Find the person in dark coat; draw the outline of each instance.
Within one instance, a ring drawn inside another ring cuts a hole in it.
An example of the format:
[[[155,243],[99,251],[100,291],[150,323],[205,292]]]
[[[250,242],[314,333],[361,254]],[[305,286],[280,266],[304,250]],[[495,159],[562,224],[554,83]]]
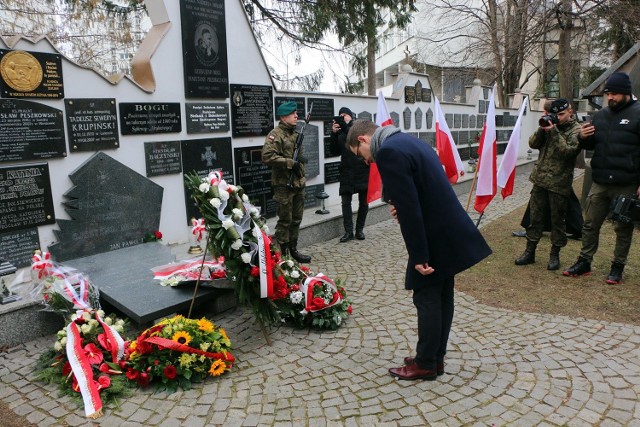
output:
[[[369,174],[369,165],[354,155],[345,145],[347,134],[356,115],[347,107],[342,107],[339,111],[339,115],[333,122],[330,140],[332,151],[341,153],[340,170],[340,183],[339,192],[341,199],[343,222],[345,233],[340,239],[341,244],[354,238],[352,203],[353,194],[358,194],[358,209],[355,230],[355,239],[364,240],[365,236],[363,231],[368,211],[367,195]]]
[[[568,238],[577,240],[581,239],[582,233],[583,218],[581,204],[574,191],[572,191],[569,197],[569,201],[565,219],[566,225],[566,232]],[[525,229],[530,226],[530,207],[528,204],[520,224]],[[545,211],[544,226],[543,232],[551,232],[551,216],[550,211]],[[517,237],[526,237],[526,230],[521,230],[512,232],[513,235]]]
[[[413,291],[413,302],[417,309],[418,325],[418,340],[415,356],[404,357],[405,366],[389,369],[391,376],[406,380],[433,380],[444,373],[444,358],[454,313],[454,279],[456,274],[478,263],[491,254],[491,250],[482,236],[461,205],[446,176],[435,151],[426,143],[391,126],[380,127],[368,120],[355,120],[347,138],[347,143],[352,153],[368,162],[376,162],[382,179],[385,200],[391,205],[391,213],[398,221],[408,254],[408,261],[405,278],[405,288]]]

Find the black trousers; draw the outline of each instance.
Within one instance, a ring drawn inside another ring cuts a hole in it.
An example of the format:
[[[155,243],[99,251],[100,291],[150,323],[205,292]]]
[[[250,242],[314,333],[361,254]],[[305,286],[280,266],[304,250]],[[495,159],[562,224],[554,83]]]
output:
[[[442,362],[445,356],[454,313],[454,276],[438,282],[423,286],[413,291],[413,302],[417,309],[418,323],[418,342],[416,348],[416,363],[424,369],[435,370],[438,362]]]

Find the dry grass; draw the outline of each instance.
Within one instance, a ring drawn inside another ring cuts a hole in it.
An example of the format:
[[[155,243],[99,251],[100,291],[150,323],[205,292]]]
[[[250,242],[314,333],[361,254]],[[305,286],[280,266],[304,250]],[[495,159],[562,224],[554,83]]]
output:
[[[546,269],[551,243],[547,232],[538,245],[535,264],[517,267],[513,261],[524,251],[526,239],[512,236],[511,231],[522,229],[519,224],[525,209],[525,205],[510,214],[482,228],[482,232],[494,253],[482,263],[456,277],[456,288],[476,298],[484,304],[519,311],[553,314],[640,325],[640,259],[638,252],[639,233],[636,229],[627,265],[624,272],[624,282],[620,285],[607,285],[604,280],[610,269],[615,239],[612,223],[606,222],[602,227],[599,248],[592,264],[592,275],[578,278],[564,277],[561,272],[575,262],[581,247],[581,241],[570,240],[560,254],[561,270],[552,272]]]

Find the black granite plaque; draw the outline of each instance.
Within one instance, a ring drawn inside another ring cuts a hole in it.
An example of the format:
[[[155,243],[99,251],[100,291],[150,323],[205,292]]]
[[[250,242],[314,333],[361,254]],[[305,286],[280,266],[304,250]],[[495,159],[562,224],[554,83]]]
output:
[[[235,148],[234,151],[236,183],[242,187],[252,203],[261,210],[261,214],[266,217],[272,217],[276,215],[275,203],[269,203],[272,197],[271,178],[271,168],[263,164],[261,160],[262,146],[253,146],[249,147]]]
[[[411,128],[411,121],[412,115],[411,111],[407,106],[403,112],[403,121],[404,129],[407,130]]]
[[[496,115],[495,118],[495,124],[497,127],[501,127],[504,126],[504,116],[500,115]]]
[[[476,128],[476,120],[477,120],[475,115],[470,115],[469,118],[469,122],[468,127],[472,129]]]
[[[144,147],[145,152],[146,174],[147,177],[171,174],[180,173],[182,170],[182,165],[180,145],[180,141],[165,141],[161,142],[145,142]]]
[[[274,111],[276,111],[279,106],[287,102],[291,101],[296,103],[297,107],[297,112],[300,119],[304,119],[306,114],[305,105],[305,97],[275,97],[274,101],[275,105]]]
[[[460,145],[468,145],[469,143],[473,143],[476,141],[470,141],[470,136],[469,131],[465,131],[467,130],[463,131],[460,131],[459,133],[459,137]]]
[[[6,260],[14,266],[20,268],[30,266],[32,257],[35,249],[40,249],[39,235],[36,227],[27,229],[4,233],[0,234],[0,259]]]
[[[455,144],[459,144],[459,131],[451,130],[451,135]]]
[[[427,129],[431,129],[433,125],[433,118],[434,114],[430,107],[427,111],[426,116],[426,121]]]
[[[316,126],[311,124],[307,124],[304,130],[303,149],[303,153],[307,160],[305,167],[305,175],[306,179],[310,179],[319,175],[320,172],[319,167],[319,133],[318,135],[319,128]]]
[[[415,125],[416,129],[420,129],[422,128],[423,116],[422,110],[418,107],[415,112]]]
[[[51,224],[55,222],[55,216],[53,205],[48,164],[34,164],[0,167],[0,232],[13,231],[46,224]]]
[[[513,115],[512,116],[509,112],[505,112],[504,115],[504,126],[509,127],[513,127],[515,124],[517,117]]]
[[[415,96],[414,94],[416,102],[421,102],[423,101],[422,96],[422,83],[418,80],[415,85],[415,90],[414,88]]]
[[[487,102],[483,100],[479,100],[478,103],[479,110],[478,110],[480,114],[484,114],[488,111],[486,111],[487,107]]]
[[[102,152],[97,152],[68,176],[75,185],[65,193],[65,210],[72,220],[58,220],[57,224],[60,229],[53,231],[59,241],[48,247],[55,260],[59,262],[124,248],[142,243],[145,235],[159,230],[163,192],[163,188]]]
[[[324,120],[331,120],[335,116],[334,111],[334,100],[331,98],[307,98],[307,105],[310,110],[312,103],[313,105],[313,109],[311,115],[311,120],[315,121]]]
[[[484,115],[478,115],[477,118],[477,127],[478,129],[482,129],[486,120],[486,116]]]
[[[404,91],[404,102],[410,104],[412,104],[416,102],[416,88],[412,86],[405,86]]]
[[[63,116],[62,111],[39,103],[21,100],[5,99],[0,99],[0,162],[53,158],[66,156]]]
[[[419,139],[423,140],[424,141],[433,147],[435,147],[436,141],[435,136],[435,132],[419,132]]]
[[[324,135],[327,140],[329,138],[332,133],[333,120],[323,120],[323,135]]]
[[[330,137],[326,137],[323,139],[324,151],[324,157],[326,158],[340,156],[341,152],[340,147],[332,147],[331,141],[331,137],[329,136]]]
[[[392,111],[391,113],[390,111],[390,116],[395,127],[399,127],[400,125],[399,121],[400,119],[398,112]]]
[[[341,162],[334,162],[330,163],[324,163],[324,183],[329,184],[339,182],[340,178],[340,166]]]
[[[207,138],[209,139],[186,140],[181,143],[182,155],[182,169],[185,174],[195,172],[202,177],[207,176],[209,172],[216,170],[221,171],[223,179],[230,184],[234,183],[233,169],[232,148],[231,138]],[[189,225],[192,217],[200,218],[202,216],[194,203],[191,199],[191,195],[186,189],[185,192],[187,215],[186,220]]]
[[[227,103],[185,103],[187,134],[200,133],[229,132],[229,107]]]
[[[229,97],[229,87],[227,55],[225,13],[224,0],[181,0],[180,5],[180,14],[182,33],[183,63],[185,92],[185,98],[212,98],[223,99]]]
[[[318,194],[324,191],[324,184],[318,184],[316,185],[307,185],[305,188],[305,209],[315,208],[319,206],[321,202],[316,196]]]
[[[422,91],[422,101],[425,102],[431,102],[432,93],[431,89],[425,88],[423,88]]]
[[[450,113],[445,113],[445,120],[447,124],[450,129],[453,129],[454,119],[454,114]]]
[[[461,127],[464,128],[468,128],[469,126],[469,115],[467,114],[462,114],[462,120]]]
[[[121,134],[126,135],[173,133],[182,132],[180,103],[120,103],[119,107]]]
[[[65,107],[67,127],[67,132],[70,151],[94,151],[108,149],[116,149],[119,145],[119,139],[117,123],[116,103],[114,99],[65,99]]]
[[[373,117],[371,113],[367,111],[363,111],[356,115],[360,119],[364,119],[372,121]]]
[[[2,90],[2,97],[9,98],[38,98],[57,99],[64,98],[64,92],[62,70],[61,55],[38,52],[30,52],[19,50],[8,50],[0,49],[0,79]]]
[[[454,114],[454,128],[460,128],[462,124],[462,121],[461,114]]]
[[[272,86],[244,85],[231,84],[231,99],[232,133],[233,137],[246,137],[267,135],[274,128],[274,118]]]

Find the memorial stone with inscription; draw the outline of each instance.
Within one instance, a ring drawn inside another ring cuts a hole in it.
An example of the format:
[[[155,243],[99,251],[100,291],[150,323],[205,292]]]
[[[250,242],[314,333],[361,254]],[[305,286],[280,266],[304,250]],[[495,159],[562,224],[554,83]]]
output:
[[[307,124],[304,130],[303,149],[303,153],[307,160],[305,167],[305,177],[308,179],[318,176],[320,172],[319,167],[319,133],[318,135],[319,128],[312,124]]]
[[[182,128],[181,123],[181,112],[179,103],[120,103],[119,106],[121,133],[125,135],[172,133],[181,132]]]
[[[171,174],[179,173],[182,171],[181,148],[180,141],[164,141],[162,142],[146,142],[144,145],[145,154],[146,172],[147,177]]]
[[[68,199],[64,202],[65,210],[72,220],[58,220],[57,224],[60,230],[53,230],[58,241],[47,247],[57,262],[84,257],[141,244],[145,235],[158,231],[162,206],[163,188],[102,152],[95,154],[69,175],[74,186],[63,195]]]
[[[65,109],[66,113],[67,129],[70,151],[95,151],[107,149],[116,149],[119,145],[119,139],[116,106],[116,99],[65,99]]]
[[[256,206],[260,208],[262,215],[266,217],[272,217],[276,215],[276,204],[272,199],[271,176],[271,168],[261,162],[262,146],[253,146],[249,147],[235,148],[234,151],[236,184],[242,187],[252,203]]]
[[[59,99],[64,98],[64,92],[61,55],[38,52],[29,52],[21,50],[8,50],[0,49],[0,82],[2,98],[30,98]]]
[[[421,129],[422,127],[423,118],[423,114],[422,110],[418,107],[415,112],[415,125],[416,129]]]
[[[18,268],[26,267],[31,265],[31,260],[35,250],[40,248],[38,228],[28,228],[30,229],[19,230],[0,234],[0,259],[6,260],[14,266]]]
[[[403,121],[404,129],[407,130],[411,128],[411,121],[412,115],[411,111],[407,106],[403,112]]]
[[[340,166],[341,162],[333,162],[329,163],[324,163],[324,183],[329,184],[339,182],[340,178]]]
[[[227,132],[229,129],[229,105],[226,103],[185,103],[187,130],[187,134],[202,133]]]
[[[279,106],[287,102],[295,102],[297,107],[297,112],[300,120],[306,117],[305,108],[305,97],[275,97],[274,101],[275,103],[275,107],[274,111],[276,111]]]
[[[400,122],[400,117],[398,113],[394,111],[393,110],[390,114],[393,124],[395,127],[399,127],[400,125],[399,120]]]
[[[248,85],[231,85],[231,101],[232,133],[233,137],[265,136],[274,128],[273,90],[271,86]]]

